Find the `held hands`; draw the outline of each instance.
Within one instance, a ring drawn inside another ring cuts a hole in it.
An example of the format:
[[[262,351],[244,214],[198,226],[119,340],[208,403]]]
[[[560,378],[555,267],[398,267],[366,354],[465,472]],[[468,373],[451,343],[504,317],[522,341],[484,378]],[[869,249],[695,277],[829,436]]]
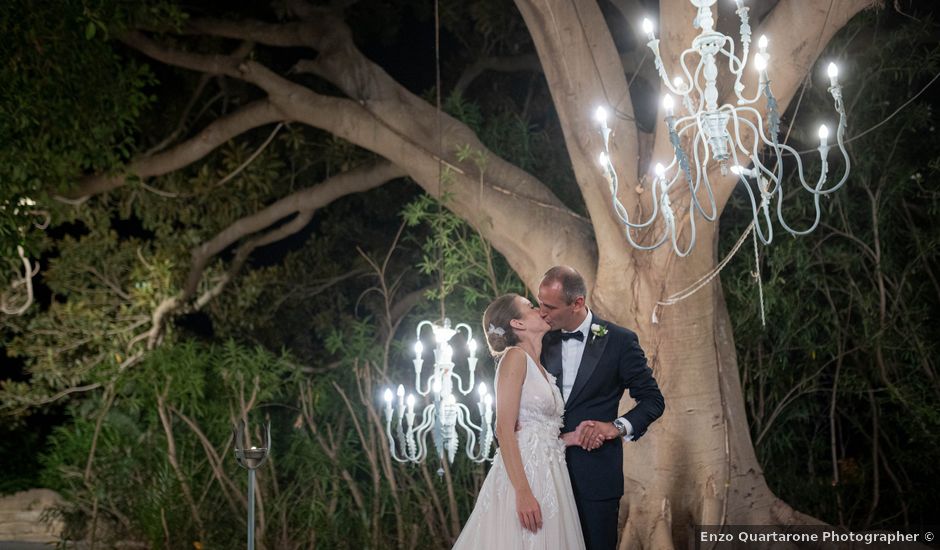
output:
[[[610,422],[603,422],[591,420],[586,420],[581,422],[574,431],[563,434],[562,438],[566,446],[577,445],[588,451],[593,450],[601,446],[604,441],[613,439],[619,436],[619,430]]]
[[[518,517],[524,529],[535,532],[542,528],[542,516],[539,504],[530,489],[529,490],[524,492],[517,492],[516,497],[516,508]]]

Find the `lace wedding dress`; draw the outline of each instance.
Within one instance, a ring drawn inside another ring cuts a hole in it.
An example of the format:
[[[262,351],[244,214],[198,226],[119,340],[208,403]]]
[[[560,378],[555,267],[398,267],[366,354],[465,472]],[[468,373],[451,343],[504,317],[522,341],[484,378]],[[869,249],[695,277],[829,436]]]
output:
[[[544,525],[536,534],[523,528],[516,512],[515,493],[499,450],[479,493],[475,507],[454,546],[454,550],[531,550],[542,549],[575,550],[584,548],[584,542],[566,463],[564,443],[559,439],[564,403],[553,376],[540,369],[532,358],[526,355],[526,376],[522,387],[519,415],[519,429],[516,433],[526,477],[541,510]]]

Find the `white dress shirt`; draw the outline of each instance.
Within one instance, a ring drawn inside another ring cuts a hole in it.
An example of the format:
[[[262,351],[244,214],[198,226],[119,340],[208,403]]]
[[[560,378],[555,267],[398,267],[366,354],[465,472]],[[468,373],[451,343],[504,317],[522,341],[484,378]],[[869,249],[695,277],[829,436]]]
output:
[[[576,378],[589,334],[589,330],[593,316],[589,309],[584,320],[575,330],[569,332],[581,332],[584,337],[581,341],[572,338],[562,341],[562,365],[563,369],[562,386],[563,399],[567,401],[570,394]],[[563,334],[570,331],[562,331]]]

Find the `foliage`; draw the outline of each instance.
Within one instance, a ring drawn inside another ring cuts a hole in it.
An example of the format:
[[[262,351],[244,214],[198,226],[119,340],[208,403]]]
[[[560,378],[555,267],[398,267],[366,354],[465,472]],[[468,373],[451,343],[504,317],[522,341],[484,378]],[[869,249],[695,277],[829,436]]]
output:
[[[750,245],[741,250],[744,257],[729,266],[723,276],[754,441],[770,485],[785,501],[825,521],[858,528],[930,523],[931,496],[939,488],[929,471],[940,458],[940,416],[935,406],[938,389],[936,325],[940,311],[940,289],[936,284],[940,250],[940,232],[932,222],[940,208],[940,194],[928,184],[937,179],[940,162],[931,139],[936,123],[931,100],[922,98],[890,119],[899,102],[897,89],[919,90],[940,67],[940,51],[928,38],[934,31],[930,24],[897,28],[879,21],[884,47],[869,50],[858,66],[869,65],[877,77],[847,83],[852,133],[859,136],[851,145],[852,177],[841,191],[829,196],[821,226],[810,236],[794,240],[780,235],[771,246],[761,251],[761,277],[768,324],[761,326]],[[726,250],[750,220],[733,215],[745,206],[738,196],[722,218]],[[783,214],[798,228],[812,222],[810,204],[789,197]],[[857,133],[884,121],[877,131],[862,136]],[[825,104],[825,97],[803,102]],[[799,181],[789,180],[785,185],[799,187]],[[841,163],[829,169],[839,174]]]

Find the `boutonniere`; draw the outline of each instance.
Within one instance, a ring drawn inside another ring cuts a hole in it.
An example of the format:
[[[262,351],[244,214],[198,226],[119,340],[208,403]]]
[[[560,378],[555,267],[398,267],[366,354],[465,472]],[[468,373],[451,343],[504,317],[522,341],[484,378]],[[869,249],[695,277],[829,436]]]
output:
[[[599,338],[603,338],[608,332],[607,327],[595,323],[591,325],[591,331],[592,335],[591,342]]]

